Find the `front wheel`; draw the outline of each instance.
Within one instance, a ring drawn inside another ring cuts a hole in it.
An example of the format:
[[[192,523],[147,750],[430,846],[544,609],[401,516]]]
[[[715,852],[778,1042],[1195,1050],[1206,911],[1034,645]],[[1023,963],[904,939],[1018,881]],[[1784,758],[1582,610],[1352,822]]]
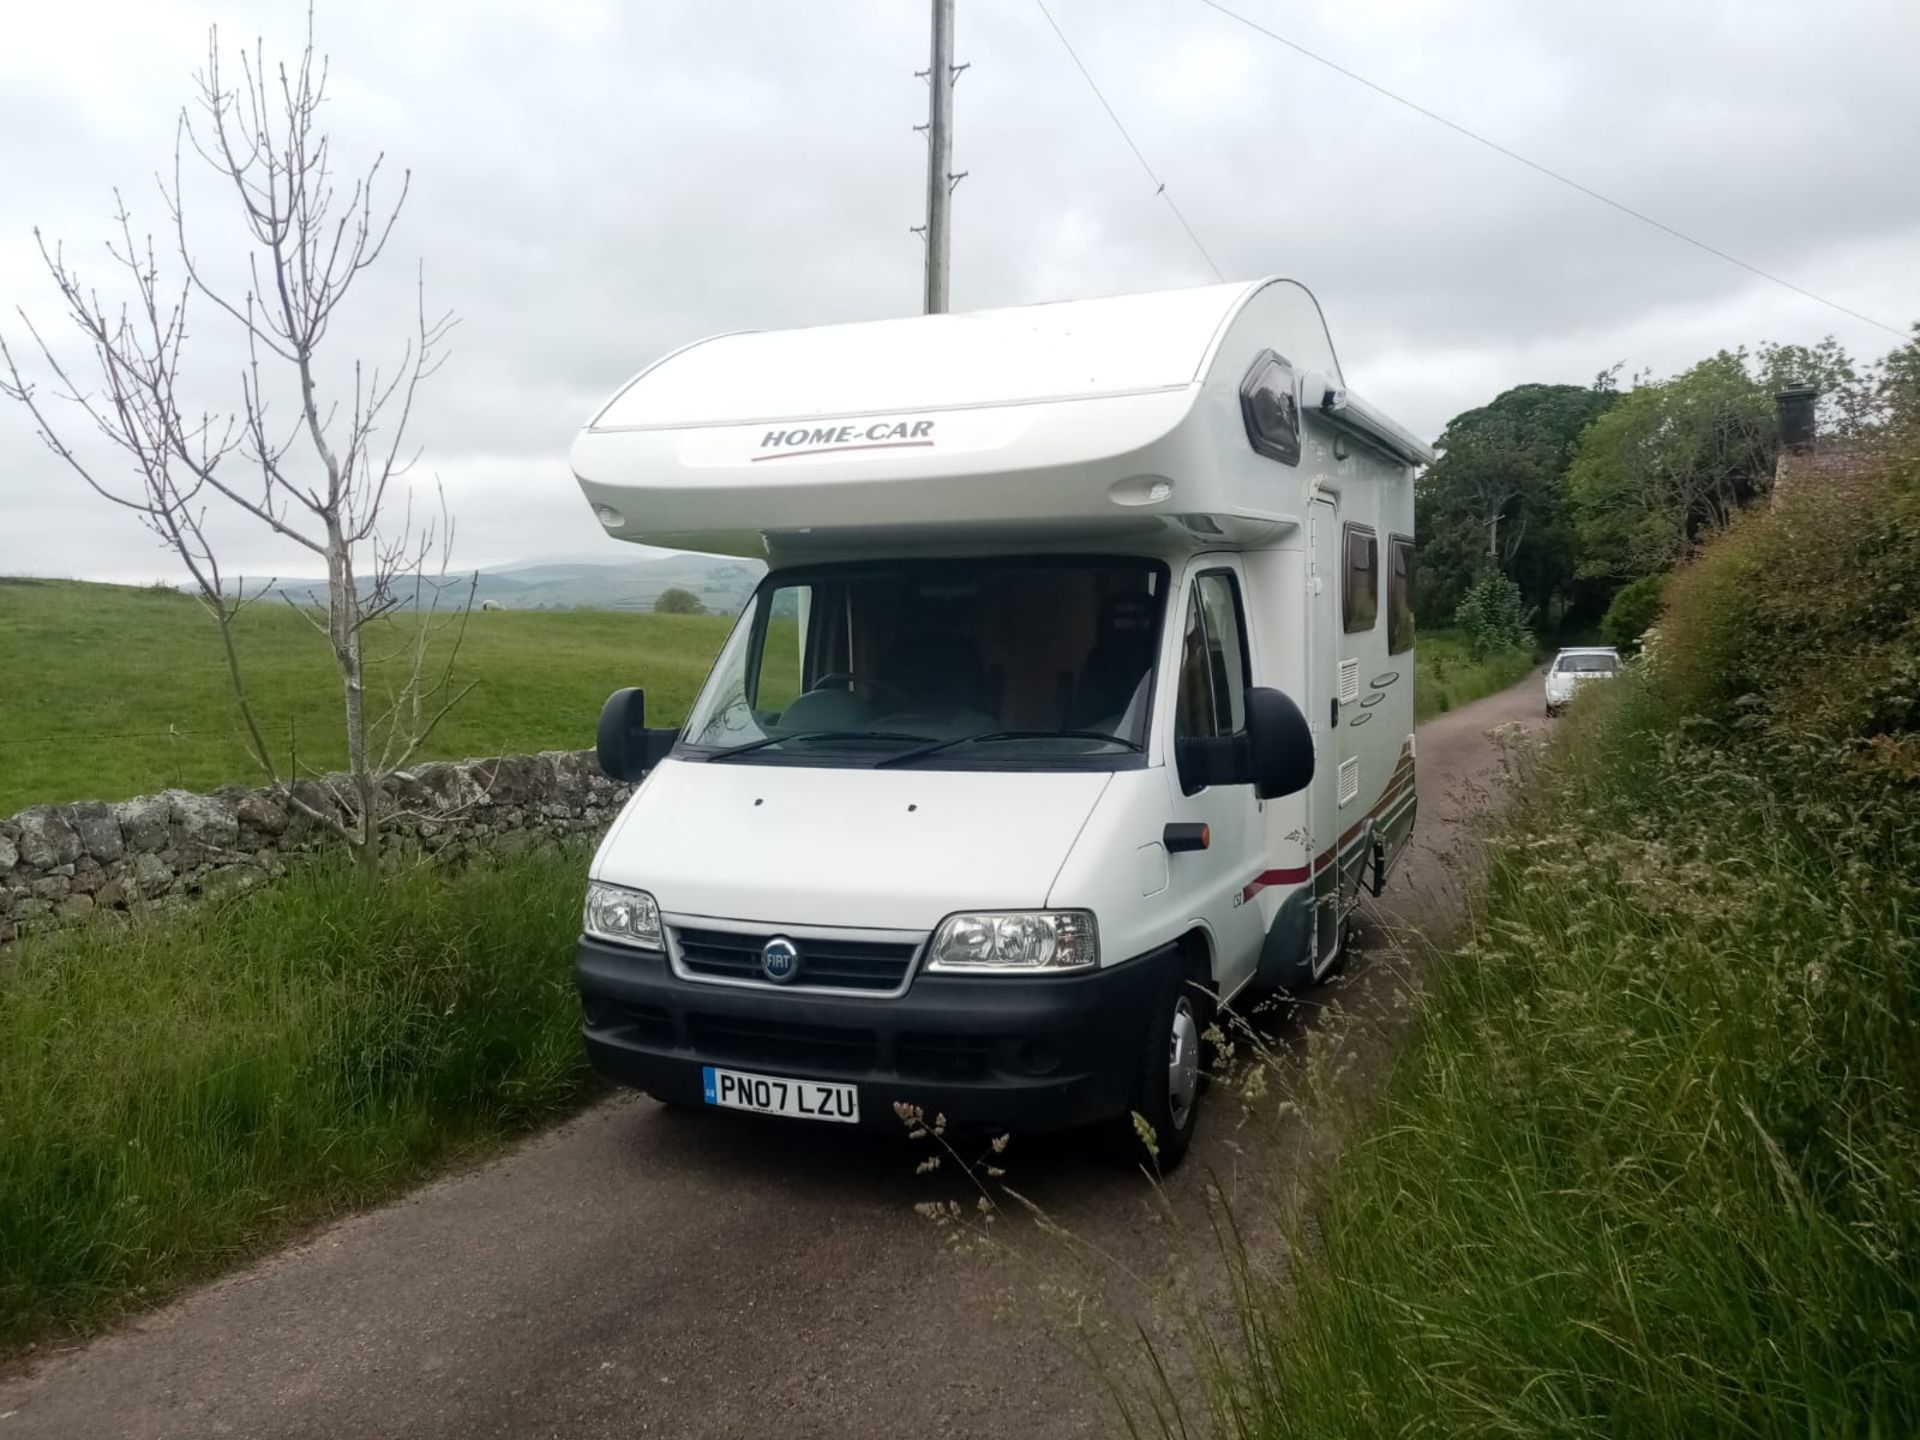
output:
[[[1204,1084],[1203,1065],[1204,1034],[1212,1021],[1213,997],[1190,971],[1171,981],[1150,1015],[1141,1044],[1133,1099],[1128,1113],[1120,1118],[1122,1147],[1133,1160],[1160,1174],[1170,1173],[1185,1156],[1193,1138]]]

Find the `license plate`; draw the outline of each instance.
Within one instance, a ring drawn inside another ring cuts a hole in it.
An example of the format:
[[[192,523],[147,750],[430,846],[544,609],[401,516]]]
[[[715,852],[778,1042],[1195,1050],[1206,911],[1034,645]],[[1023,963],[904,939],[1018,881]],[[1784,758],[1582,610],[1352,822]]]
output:
[[[844,1123],[858,1123],[859,1117],[858,1089],[855,1085],[820,1082],[765,1076],[708,1066],[703,1067],[704,1102],[711,1105],[773,1115]]]

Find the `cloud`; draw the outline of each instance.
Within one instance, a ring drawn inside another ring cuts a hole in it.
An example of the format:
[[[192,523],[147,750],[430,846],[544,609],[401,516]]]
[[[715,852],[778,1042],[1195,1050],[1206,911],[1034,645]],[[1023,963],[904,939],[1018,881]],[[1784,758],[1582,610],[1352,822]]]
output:
[[[333,67],[331,122],[343,168],[384,153],[413,183],[391,250],[344,317],[324,383],[340,394],[346,356],[393,357],[403,339],[419,262],[431,303],[459,313],[452,360],[421,399],[419,481],[440,481],[458,515],[464,564],[590,551],[602,543],[564,469],[569,438],[598,402],[645,362],[706,333],[911,313],[919,302],[924,107],[925,7],[897,2],[548,4],[510,0],[405,6],[332,0],[317,18]],[[1720,345],[1835,335],[1868,356],[1889,338],[1727,265],[1473,143],[1197,4],[1171,0],[1049,0],[1054,14],[1220,267],[1232,276],[1289,273],[1317,290],[1356,388],[1419,431],[1436,434],[1450,415],[1526,379],[1587,381],[1605,365],[1670,372]],[[1628,0],[1600,11],[1506,0],[1230,2],[1244,12],[1429,107],[1747,260],[1898,325],[1920,313],[1920,189],[1900,182],[1920,103],[1905,71],[1920,42],[1920,11],[1897,0],[1780,10]],[[1211,274],[1034,6],[961,5],[956,135],[954,303],[963,308],[1201,282]],[[55,318],[30,235],[37,223],[92,263],[120,185],[146,224],[161,222],[151,176],[171,163],[174,120],[216,19],[229,47],[264,30],[269,54],[290,54],[299,17],[286,6],[78,0],[14,16],[0,74],[0,301]],[[170,569],[138,526],[57,469],[14,407],[0,407],[0,569],[139,579]],[[208,312],[196,321],[196,377],[224,407],[239,349]],[[231,266],[236,237],[216,188],[196,181],[191,221],[210,260]],[[237,523],[225,531],[236,569],[287,572],[302,559]]]

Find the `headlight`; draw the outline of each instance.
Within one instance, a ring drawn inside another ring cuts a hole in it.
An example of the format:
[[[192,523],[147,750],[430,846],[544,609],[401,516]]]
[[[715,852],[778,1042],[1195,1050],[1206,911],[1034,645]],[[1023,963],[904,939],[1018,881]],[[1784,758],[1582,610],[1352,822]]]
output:
[[[1062,911],[1021,911],[957,914],[946,918],[935,932],[929,951],[928,969],[936,971],[1049,971],[1083,968],[1098,964],[1098,941],[1094,915],[1086,910]]]
[[[658,906],[653,897],[645,892],[591,880],[586,895],[583,925],[586,932],[598,938],[655,950],[664,949]]]

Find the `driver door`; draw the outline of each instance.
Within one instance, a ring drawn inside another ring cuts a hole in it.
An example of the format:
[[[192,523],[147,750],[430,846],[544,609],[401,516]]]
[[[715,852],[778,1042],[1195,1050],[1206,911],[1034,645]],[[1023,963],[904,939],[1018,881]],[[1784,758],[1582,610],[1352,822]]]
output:
[[[1251,783],[1207,785],[1180,772],[1180,742],[1183,738],[1242,737],[1247,733],[1245,693],[1253,672],[1242,584],[1237,558],[1222,556],[1197,560],[1180,610],[1179,643],[1168,771],[1174,820],[1206,824],[1210,835],[1207,849],[1169,855],[1171,883],[1185,892],[1195,916],[1211,929],[1215,948],[1215,973],[1222,997],[1231,997],[1253,974],[1264,937],[1257,906],[1247,903],[1246,886],[1263,868],[1264,841],[1263,806]]]

